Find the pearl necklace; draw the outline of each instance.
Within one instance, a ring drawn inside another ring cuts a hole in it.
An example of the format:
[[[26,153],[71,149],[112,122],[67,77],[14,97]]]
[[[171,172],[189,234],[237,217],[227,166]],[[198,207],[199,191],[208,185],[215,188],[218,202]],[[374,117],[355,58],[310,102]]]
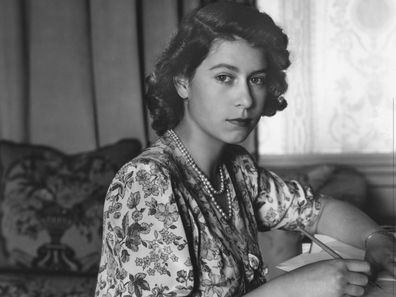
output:
[[[169,130],[169,134],[172,138],[180,150],[187,161],[188,165],[190,165],[193,169],[198,175],[200,179],[203,183],[205,188],[210,192],[217,195],[223,193],[225,188],[224,183],[225,185],[224,175],[222,167],[219,167],[220,183],[220,188],[219,190],[215,190],[211,183],[205,175],[199,168],[187,149],[173,130]]]
[[[168,133],[182,153],[187,162],[196,173],[202,182],[206,191],[211,199],[216,208],[224,218],[229,219],[232,217],[232,203],[231,196],[230,192],[228,188],[225,187],[225,181],[224,174],[222,165],[219,167],[220,183],[220,189],[216,191],[204,173],[200,170],[198,166],[180,139],[171,128]],[[225,213],[223,209],[219,205],[213,195],[218,195],[223,193],[225,188],[226,188],[227,203],[228,209],[228,214]]]

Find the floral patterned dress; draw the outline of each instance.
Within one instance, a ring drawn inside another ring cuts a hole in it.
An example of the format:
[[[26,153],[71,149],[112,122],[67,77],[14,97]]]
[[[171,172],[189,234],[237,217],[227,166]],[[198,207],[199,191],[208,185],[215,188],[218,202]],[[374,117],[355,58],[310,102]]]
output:
[[[96,296],[108,297],[123,296],[149,297],[164,296],[240,296],[265,283],[268,269],[262,259],[257,238],[258,231],[279,228],[293,230],[298,222],[306,226],[316,219],[320,210],[320,205],[308,189],[304,188],[295,181],[285,182],[272,173],[258,168],[248,153],[239,146],[231,145],[227,148],[224,156],[226,184],[232,196],[233,217],[227,221],[218,211],[206,192],[198,176],[187,164],[182,154],[168,134],[166,134],[139,156],[123,166],[116,175],[110,186],[105,200],[102,253],[96,291]]]

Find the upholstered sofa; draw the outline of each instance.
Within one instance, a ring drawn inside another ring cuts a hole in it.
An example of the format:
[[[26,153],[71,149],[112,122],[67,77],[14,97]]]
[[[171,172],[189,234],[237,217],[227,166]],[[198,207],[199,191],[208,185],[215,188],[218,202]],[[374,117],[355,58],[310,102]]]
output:
[[[100,256],[103,204],[106,191],[116,171],[126,162],[141,152],[141,143],[134,139],[126,139],[90,152],[68,155],[49,147],[0,141],[0,296],[9,297],[93,297]]]
[[[68,155],[49,147],[15,143],[7,141],[0,141],[0,296],[12,297],[93,297],[101,247],[102,210],[104,197],[108,186],[118,168],[141,151],[141,144],[135,139],[127,139],[90,152]],[[366,185],[363,177],[351,168],[329,165],[318,165],[309,167],[289,168],[270,168],[285,178],[292,178],[304,183],[311,183],[315,189],[332,195],[339,199],[348,200],[363,208],[366,195]],[[264,255],[270,266],[270,274],[278,262],[301,252],[301,237],[297,234],[281,231],[271,231],[259,235]]]

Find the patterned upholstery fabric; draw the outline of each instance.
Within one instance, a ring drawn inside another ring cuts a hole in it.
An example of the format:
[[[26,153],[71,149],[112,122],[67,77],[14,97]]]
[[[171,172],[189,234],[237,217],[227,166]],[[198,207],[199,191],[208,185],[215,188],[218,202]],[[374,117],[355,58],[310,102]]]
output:
[[[130,139],[93,151],[72,155],[68,155],[49,147],[14,143],[7,141],[0,141],[0,207],[0,271],[20,270],[33,272],[80,273],[96,275],[100,258],[103,202],[108,187],[116,171],[126,162],[138,154],[142,148],[137,140]]]
[[[96,284],[96,278],[84,276],[65,276],[42,274],[37,275],[35,274],[26,274],[22,273],[14,274],[8,273],[10,274],[0,274],[0,296],[9,297],[87,297],[93,297]]]

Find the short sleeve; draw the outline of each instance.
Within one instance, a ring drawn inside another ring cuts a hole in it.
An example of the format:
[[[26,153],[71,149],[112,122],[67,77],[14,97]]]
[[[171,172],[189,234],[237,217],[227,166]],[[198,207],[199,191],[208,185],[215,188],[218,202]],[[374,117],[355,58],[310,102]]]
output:
[[[278,229],[293,230],[300,224],[305,227],[312,225],[318,218],[320,210],[320,203],[317,196],[313,195],[312,191],[310,187],[304,187],[296,181],[284,181],[274,173],[261,168],[258,168],[258,196],[255,201],[256,217],[258,223],[259,229],[263,230],[274,229]]]
[[[185,232],[172,189],[170,175],[166,169],[152,161],[132,161],[122,167],[115,177],[107,192],[104,208],[103,235],[102,252],[96,291],[96,296],[108,297],[112,296],[135,296],[139,297],[160,295],[167,296],[187,296],[193,288],[193,273],[187,241]]]

